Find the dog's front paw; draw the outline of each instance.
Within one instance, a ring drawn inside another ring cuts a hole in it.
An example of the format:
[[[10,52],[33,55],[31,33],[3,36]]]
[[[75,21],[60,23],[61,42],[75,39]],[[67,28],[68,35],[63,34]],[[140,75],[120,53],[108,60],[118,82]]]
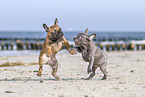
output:
[[[72,51],[71,54],[71,55],[76,54],[76,51]]]
[[[69,53],[70,51],[71,55],[76,54],[76,48],[69,48]]]

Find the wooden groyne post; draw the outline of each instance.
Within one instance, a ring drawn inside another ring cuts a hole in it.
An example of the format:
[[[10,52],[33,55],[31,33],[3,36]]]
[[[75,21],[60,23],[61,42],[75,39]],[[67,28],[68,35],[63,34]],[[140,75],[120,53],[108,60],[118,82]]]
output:
[[[11,49],[12,51],[13,49],[13,45],[14,45],[12,41],[10,45]]]
[[[2,41],[1,46],[1,50],[4,50],[4,47],[5,45]]]
[[[21,42],[21,40],[17,40],[16,42],[17,48],[17,50],[24,50],[24,44],[25,43]]]

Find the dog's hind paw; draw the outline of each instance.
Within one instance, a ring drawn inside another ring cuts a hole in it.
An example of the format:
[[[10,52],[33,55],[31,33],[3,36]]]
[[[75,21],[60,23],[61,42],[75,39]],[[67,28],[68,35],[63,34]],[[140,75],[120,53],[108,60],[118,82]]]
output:
[[[100,80],[108,80],[106,79],[108,78],[104,77]]]
[[[37,76],[42,76],[42,74],[38,73],[37,72]]]
[[[84,80],[90,80],[90,78],[84,78]]]
[[[62,79],[58,77],[54,80],[58,81],[62,81]]]

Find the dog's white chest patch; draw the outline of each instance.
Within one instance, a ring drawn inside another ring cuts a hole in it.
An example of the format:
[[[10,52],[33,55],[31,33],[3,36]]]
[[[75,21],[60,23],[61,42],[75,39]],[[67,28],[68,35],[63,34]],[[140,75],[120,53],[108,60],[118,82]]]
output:
[[[52,58],[49,57],[48,58],[46,54],[44,54],[43,57],[43,63],[45,63]]]
[[[52,50],[52,52],[57,52],[61,50],[62,48],[62,44],[63,43],[59,42],[58,43],[53,45]]]

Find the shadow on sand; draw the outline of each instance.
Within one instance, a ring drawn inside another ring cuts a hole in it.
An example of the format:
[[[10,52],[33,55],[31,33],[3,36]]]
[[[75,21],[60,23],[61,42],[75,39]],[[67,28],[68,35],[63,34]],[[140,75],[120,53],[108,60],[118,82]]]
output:
[[[0,79],[0,81],[27,81],[25,82],[30,81],[43,81],[41,80],[48,81],[59,81],[55,79],[45,79],[41,78],[37,79],[18,79],[12,78],[14,79]],[[62,81],[74,81],[85,80],[82,78],[78,79],[68,78],[62,78]]]

